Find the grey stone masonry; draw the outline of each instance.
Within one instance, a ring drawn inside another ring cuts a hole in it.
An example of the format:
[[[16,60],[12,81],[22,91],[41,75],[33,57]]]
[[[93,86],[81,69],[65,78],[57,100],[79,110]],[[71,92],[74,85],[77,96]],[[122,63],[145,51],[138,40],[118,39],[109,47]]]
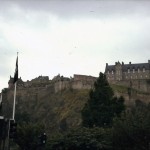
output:
[[[108,65],[108,63],[106,63],[105,73],[107,78],[109,82],[126,80],[135,80],[150,79],[150,60],[148,60],[148,63],[142,63],[132,64],[130,61],[129,64],[124,64],[124,62],[120,63],[119,61],[114,64],[116,65]]]

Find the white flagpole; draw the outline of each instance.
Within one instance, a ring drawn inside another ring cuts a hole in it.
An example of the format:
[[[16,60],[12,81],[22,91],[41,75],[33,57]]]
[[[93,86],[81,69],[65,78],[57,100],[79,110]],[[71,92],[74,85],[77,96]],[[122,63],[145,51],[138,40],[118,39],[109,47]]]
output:
[[[1,94],[0,103],[0,110],[2,107],[2,92],[1,90]]]
[[[0,105],[2,102],[2,91],[1,94]]]
[[[14,121],[15,117],[15,110],[16,98],[16,90],[17,80],[15,83],[14,93],[14,97],[13,108],[13,114],[12,118]]]
[[[15,84],[14,91],[14,96],[13,109],[12,119],[15,120],[15,112],[16,98],[16,89],[18,77],[18,51],[17,53],[16,66],[14,77],[14,83],[15,81],[14,86]]]

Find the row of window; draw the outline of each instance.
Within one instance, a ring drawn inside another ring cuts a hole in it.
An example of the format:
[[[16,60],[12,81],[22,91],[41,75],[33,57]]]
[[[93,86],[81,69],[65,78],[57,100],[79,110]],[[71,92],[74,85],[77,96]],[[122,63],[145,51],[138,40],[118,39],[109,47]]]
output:
[[[109,71],[106,73],[111,74],[109,73],[113,74],[114,74],[114,73],[113,69],[111,72]],[[145,72],[146,71],[144,67],[142,71],[143,72]],[[130,73],[131,73],[130,69],[128,69],[127,72]],[[132,73],[135,73],[135,69],[134,70],[133,68]],[[142,70],[138,69],[138,73],[142,72],[140,71]],[[115,72],[118,74],[120,74],[120,71]]]
[[[143,68],[142,72],[145,72],[145,68]],[[134,72],[132,73],[135,73],[135,69],[131,70]],[[139,74],[140,70],[138,67],[138,72]],[[130,69],[128,69],[128,73],[130,73]]]
[[[142,79],[147,78],[149,77],[147,75],[143,76],[141,75],[140,77],[136,76],[126,76],[126,79],[135,79],[142,78],[140,79],[144,78]],[[114,78],[114,76],[110,77],[107,77],[108,81],[110,78]],[[119,78],[118,78],[119,80],[121,79]]]
[[[140,77],[134,76],[126,76],[126,79],[130,78],[131,79],[144,78],[148,78],[148,76],[147,75],[143,76],[141,75]]]

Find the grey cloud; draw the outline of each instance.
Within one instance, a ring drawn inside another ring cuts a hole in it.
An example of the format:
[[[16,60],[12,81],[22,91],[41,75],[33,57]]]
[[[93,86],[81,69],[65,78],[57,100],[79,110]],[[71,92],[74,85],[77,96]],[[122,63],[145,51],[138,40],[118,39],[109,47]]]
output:
[[[150,3],[150,2],[146,1],[124,1],[120,0],[114,1],[94,1],[90,0],[86,1],[87,0],[73,1],[69,0],[65,1],[56,0],[50,1],[45,1],[37,0],[27,1],[21,0],[23,1],[11,1],[3,2],[1,6],[0,11],[2,13],[6,15],[11,16],[10,12],[7,11],[13,7],[18,6],[22,8],[26,13],[30,12],[35,11],[39,13],[46,12],[51,13],[57,15],[61,18],[70,19],[74,18],[87,17],[109,17],[116,16],[121,17],[125,15],[129,15],[138,14],[149,15],[150,13],[149,9]]]
[[[117,39],[113,43],[111,47],[111,41],[113,41],[113,37],[112,39],[105,37],[107,41],[109,46],[107,51],[107,46],[101,47],[103,44],[103,39],[96,45],[92,46],[89,50],[90,52],[92,49],[93,59],[94,61],[98,56],[98,60],[104,59],[104,66],[106,62],[112,61],[113,63],[119,59],[128,63],[129,61],[138,62],[140,61],[143,62],[147,61],[147,57],[149,57],[150,51],[149,53],[150,44],[149,46],[150,33],[149,35],[150,1],[130,1],[112,0],[106,1],[102,0],[98,1],[90,0],[86,1],[81,0],[75,1],[70,0],[62,1],[34,0],[12,0],[10,1],[4,0],[0,2],[0,23],[3,22],[4,23],[3,27],[5,27],[5,24],[9,24],[8,27],[13,30],[13,27],[22,27],[16,31],[20,33],[22,29],[26,29],[26,26],[28,26],[29,32],[34,30],[36,34],[36,32],[41,31],[34,28],[43,28],[50,25],[49,20],[49,16],[52,14],[57,17],[61,20],[69,21],[73,19],[79,19],[78,21],[85,19],[95,18],[101,20],[107,18],[106,25],[107,26],[113,22],[117,25],[117,28],[112,28],[113,31],[115,29],[114,36],[118,35]],[[2,30],[0,27],[0,58],[2,63],[0,65],[0,76],[8,76],[15,69],[9,66],[13,63],[9,60],[12,58],[16,58],[16,51],[13,46],[10,39],[15,37],[6,37],[2,34]],[[121,27],[118,26],[117,21],[125,23],[124,20],[120,21],[120,19],[126,19],[127,21],[126,25],[131,24],[132,27],[127,28],[121,23]],[[81,48],[77,45],[74,46],[78,47],[73,52],[73,57],[77,53],[81,55],[81,51],[76,50]],[[87,55],[88,48],[85,48],[83,55],[86,53]],[[96,50],[97,48],[97,56],[94,55]],[[101,54],[99,54],[99,50],[103,50]],[[122,39],[121,44],[117,41]],[[134,30],[137,26],[138,30]],[[108,27],[111,33],[111,28]],[[42,29],[41,32],[46,31]],[[14,61],[14,68],[15,66],[15,59]],[[76,63],[75,66],[79,66]],[[71,72],[75,73],[74,70]],[[106,52],[107,56],[104,54]],[[109,31],[107,34],[109,35]],[[70,49],[67,50],[70,51]]]

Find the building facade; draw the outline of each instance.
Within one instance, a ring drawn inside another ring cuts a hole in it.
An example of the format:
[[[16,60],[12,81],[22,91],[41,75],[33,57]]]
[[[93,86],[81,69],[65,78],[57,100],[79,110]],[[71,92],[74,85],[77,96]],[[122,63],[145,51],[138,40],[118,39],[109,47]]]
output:
[[[105,73],[108,81],[110,82],[113,81],[131,80],[133,80],[150,79],[150,60],[148,60],[148,63],[144,63],[132,64],[130,61],[129,64],[124,64],[124,62],[120,63],[119,61],[114,64],[116,65],[108,65],[108,63],[106,63]]]

